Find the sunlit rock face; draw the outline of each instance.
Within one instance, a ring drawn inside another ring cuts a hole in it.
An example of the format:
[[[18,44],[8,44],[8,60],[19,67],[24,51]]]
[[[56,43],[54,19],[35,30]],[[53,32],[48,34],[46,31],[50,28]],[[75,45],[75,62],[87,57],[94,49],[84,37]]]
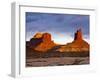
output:
[[[32,39],[30,40],[30,44],[31,48],[32,48],[37,51],[41,51],[44,52],[50,49],[55,46],[55,44],[52,40],[51,38],[51,34],[49,33],[36,33]]]
[[[37,33],[32,37],[35,38],[41,38],[43,34],[39,32]]]
[[[89,51],[89,44],[84,40],[83,39],[82,30],[80,29],[78,29],[75,34],[74,36],[74,40],[70,43],[67,43],[67,45],[62,46],[58,49],[57,50],[57,51],[64,52],[76,52]]]
[[[51,38],[51,34],[47,33],[43,33],[42,39],[44,43],[45,42],[46,43],[47,41],[47,43],[52,41]]]

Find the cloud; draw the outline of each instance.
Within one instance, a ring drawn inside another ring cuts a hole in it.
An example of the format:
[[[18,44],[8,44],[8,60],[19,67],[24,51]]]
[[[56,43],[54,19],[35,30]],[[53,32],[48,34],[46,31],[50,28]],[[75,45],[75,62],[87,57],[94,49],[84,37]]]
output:
[[[83,15],[67,14],[60,14],[44,13],[39,13],[27,12],[26,15],[26,40],[28,40],[37,32],[50,32],[48,33],[52,34],[54,40],[58,43],[63,43],[67,42],[66,43],[72,40],[73,40],[73,36],[77,29],[81,26],[84,37],[88,42],[89,40],[89,16],[87,15]]]
[[[65,44],[69,42],[73,41],[73,35],[72,37],[70,33],[52,33],[52,41],[53,39],[55,43],[60,44]]]

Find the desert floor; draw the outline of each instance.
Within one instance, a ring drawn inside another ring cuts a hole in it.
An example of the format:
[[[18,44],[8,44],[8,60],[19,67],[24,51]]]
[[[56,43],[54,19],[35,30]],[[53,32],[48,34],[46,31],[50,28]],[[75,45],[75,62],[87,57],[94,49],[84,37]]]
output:
[[[30,58],[32,57],[26,59],[26,67],[34,67],[47,66],[58,66],[71,65],[82,65],[89,64],[89,57],[59,57],[45,58]]]

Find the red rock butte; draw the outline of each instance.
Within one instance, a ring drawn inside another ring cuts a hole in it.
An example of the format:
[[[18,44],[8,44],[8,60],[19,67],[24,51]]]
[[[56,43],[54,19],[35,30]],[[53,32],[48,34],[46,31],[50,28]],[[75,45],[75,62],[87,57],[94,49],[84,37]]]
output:
[[[52,40],[51,38],[51,34],[47,33],[36,33],[30,41],[31,47],[32,48],[37,51],[45,52],[46,51],[50,49],[56,45]]]
[[[80,40],[78,41],[83,40],[82,36],[82,32],[81,28],[78,30],[77,31],[75,34],[74,40]]]
[[[74,36],[74,40],[70,43],[65,44],[67,45],[62,46],[58,49],[57,50],[57,51],[64,52],[76,52],[89,51],[89,44],[83,39],[82,30],[80,29],[78,29],[75,34]]]

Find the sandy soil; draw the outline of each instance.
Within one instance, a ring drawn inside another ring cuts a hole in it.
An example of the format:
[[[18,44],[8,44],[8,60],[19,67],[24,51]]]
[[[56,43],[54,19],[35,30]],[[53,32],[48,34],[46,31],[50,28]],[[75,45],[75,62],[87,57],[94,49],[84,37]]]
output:
[[[62,66],[67,65],[84,65],[82,64],[86,65],[84,64],[89,64],[89,57],[57,57],[59,58],[55,57],[51,57],[53,58],[34,58],[36,59],[32,58],[27,58],[26,61],[26,67],[34,67],[47,66],[61,66],[64,65]]]

